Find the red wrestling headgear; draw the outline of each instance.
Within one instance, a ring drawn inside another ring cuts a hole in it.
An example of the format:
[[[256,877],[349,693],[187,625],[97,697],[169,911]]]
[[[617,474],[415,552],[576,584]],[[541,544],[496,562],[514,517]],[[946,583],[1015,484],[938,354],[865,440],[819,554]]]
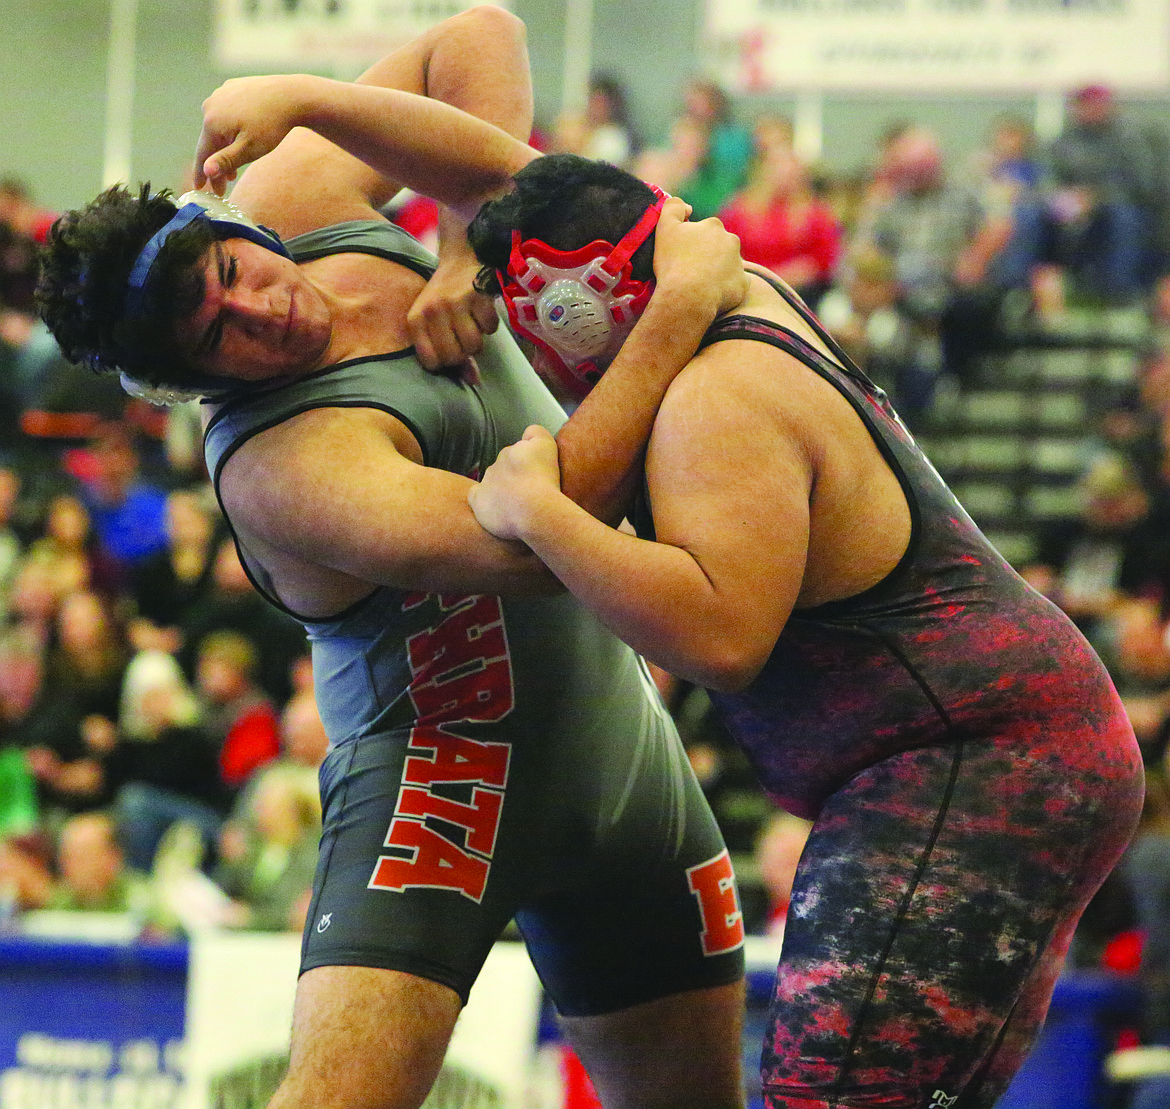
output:
[[[650,184],[658,199],[616,245],[599,240],[572,251],[560,251],[535,238],[521,242],[519,230],[514,231],[507,273],[498,272],[501,291],[512,328],[535,343],[546,354],[550,368],[564,388],[577,400],[584,397],[602,374],[594,360],[611,346],[616,336],[623,341],[650,299],[654,282],[631,277],[631,258],[655,229],[667,194]]]

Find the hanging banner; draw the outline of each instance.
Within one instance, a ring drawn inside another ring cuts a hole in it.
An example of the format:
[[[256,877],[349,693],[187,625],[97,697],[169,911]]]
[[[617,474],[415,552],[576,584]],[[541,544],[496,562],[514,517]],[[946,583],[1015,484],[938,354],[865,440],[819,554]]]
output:
[[[303,68],[369,64],[446,18],[477,5],[460,0],[216,0],[214,50],[216,63],[226,68],[250,68],[268,67]],[[499,7],[509,8],[509,3],[497,3]]]
[[[109,942],[99,937],[102,925],[130,924],[119,914],[91,913],[87,916],[104,918],[95,930],[77,914],[37,914],[38,924],[50,926],[44,935],[0,934],[0,979],[3,1001],[0,1007],[0,1105],[5,1109],[61,1109],[86,1107],[180,1109],[184,1079],[184,1002],[188,959],[185,945],[168,942],[141,944],[124,942],[125,932]],[[54,936],[53,925],[77,929],[77,937],[93,934],[95,939]]]
[[[1090,83],[1104,83],[1121,90],[1164,91],[1170,84],[1170,4],[1165,0],[707,0],[703,52],[709,73],[736,91],[807,88],[923,91],[934,89],[1038,91],[1064,90]]]
[[[181,1109],[240,1109],[267,1104],[286,1070],[300,950],[300,934],[203,932],[192,939],[186,1013],[186,1090]],[[493,946],[457,1023],[436,1085],[427,1103],[430,1109],[517,1109],[533,1104],[527,1093],[535,1075],[542,991],[524,945],[502,940]],[[180,1109],[168,1102],[109,1102],[109,1109]],[[50,1103],[14,1102],[11,1109],[49,1109]],[[80,1101],[67,1103],[69,1109],[83,1109]],[[64,1100],[50,1109],[66,1109]]]

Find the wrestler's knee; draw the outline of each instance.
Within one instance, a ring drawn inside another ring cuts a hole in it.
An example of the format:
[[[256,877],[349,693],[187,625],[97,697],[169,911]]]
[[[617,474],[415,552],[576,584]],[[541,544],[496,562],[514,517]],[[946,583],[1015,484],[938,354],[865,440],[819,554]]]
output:
[[[600,1016],[564,1019],[565,1034],[585,1065],[607,1109],[737,1109],[745,1103],[742,1075],[742,1025],[744,997],[742,981],[730,985],[689,991]]]

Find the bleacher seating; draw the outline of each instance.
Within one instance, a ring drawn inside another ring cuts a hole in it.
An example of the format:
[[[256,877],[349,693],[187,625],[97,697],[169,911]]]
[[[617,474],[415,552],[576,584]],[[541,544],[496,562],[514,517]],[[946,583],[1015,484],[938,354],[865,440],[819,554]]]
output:
[[[1020,566],[1034,554],[1038,531],[1048,520],[1077,512],[1076,478],[1083,472],[1096,440],[1098,417],[1136,377],[1150,340],[1148,324],[1142,313],[1089,310],[1068,314],[1059,327],[1015,332],[1003,349],[981,358],[972,381],[938,405],[916,438],[964,506],[1009,562]]]

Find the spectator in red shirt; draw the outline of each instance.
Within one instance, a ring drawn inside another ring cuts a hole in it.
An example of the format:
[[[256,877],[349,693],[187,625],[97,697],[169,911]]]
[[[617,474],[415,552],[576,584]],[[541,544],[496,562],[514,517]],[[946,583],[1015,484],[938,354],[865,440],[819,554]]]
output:
[[[720,210],[719,216],[727,229],[740,237],[743,260],[765,266],[790,285],[813,307],[833,281],[841,250],[843,231],[832,208],[814,194],[808,170],[789,143],[781,141],[759,142],[756,163],[749,183]]]
[[[209,634],[200,642],[197,650],[196,683],[206,729],[218,743],[220,771],[224,784],[237,791],[257,768],[279,755],[281,748],[278,716],[275,706],[257,682],[258,651],[248,637],[236,631],[220,630]]]
[[[47,240],[48,231],[57,216],[56,212],[43,208],[34,202],[31,191],[24,181],[14,176],[0,177],[0,219],[18,233],[27,237],[37,244],[44,244]]]

